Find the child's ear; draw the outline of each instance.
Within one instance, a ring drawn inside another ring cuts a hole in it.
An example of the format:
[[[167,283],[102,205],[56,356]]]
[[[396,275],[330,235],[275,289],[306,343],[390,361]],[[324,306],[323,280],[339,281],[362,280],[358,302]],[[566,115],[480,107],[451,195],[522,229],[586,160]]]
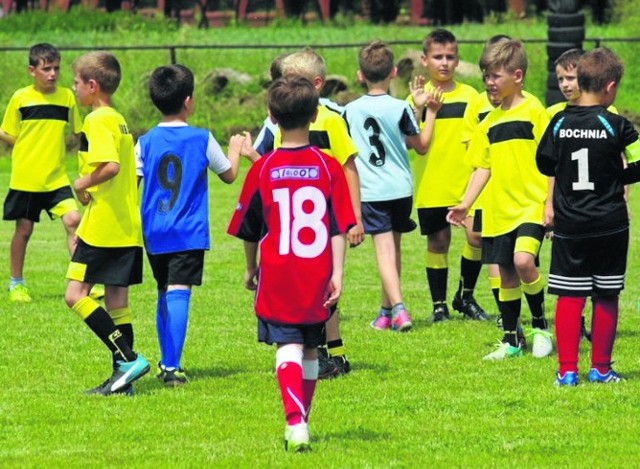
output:
[[[393,79],[397,77],[397,73],[398,71],[397,67],[394,66],[392,69],[392,70],[389,77],[391,79]]]
[[[316,121],[318,114],[318,110],[317,107],[312,117],[311,118],[310,122],[313,123]]]
[[[319,76],[315,76],[312,82],[315,88],[318,90],[322,89],[323,86],[325,81],[324,78],[323,78]]]
[[[365,83],[365,79],[361,70],[359,68],[357,71],[357,78],[359,83]]]
[[[513,73],[513,77],[515,82],[518,83],[522,83],[524,79],[524,73],[522,69],[516,69]]]
[[[607,94],[611,94],[616,91],[617,84],[614,80],[610,81],[605,85],[605,91]]]
[[[28,68],[28,72],[31,76],[35,77],[36,66],[29,65]]]
[[[270,119],[273,124],[277,124],[277,121],[271,112],[271,110],[269,110],[268,113]]]

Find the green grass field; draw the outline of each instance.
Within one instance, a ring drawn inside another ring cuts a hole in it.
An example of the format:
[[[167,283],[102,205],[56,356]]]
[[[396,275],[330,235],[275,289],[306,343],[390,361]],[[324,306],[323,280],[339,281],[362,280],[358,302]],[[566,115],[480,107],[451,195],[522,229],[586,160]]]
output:
[[[379,288],[371,240],[348,253],[344,295],[341,302],[343,334],[353,368],[351,375],[319,383],[311,423],[313,453],[293,456],[284,452],[282,442],[284,423],[274,372],[274,350],[256,342],[251,293],[242,288],[243,258],[242,243],[224,234],[241,184],[229,186],[210,180],[213,248],[206,258],[204,286],[195,289],[183,365],[188,368],[192,382],[179,389],[165,389],[150,374],[136,384],[136,397],[86,397],[82,391],[101,382],[110,372],[110,358],[103,345],[63,303],[67,258],[61,223],[44,220],[36,228],[29,246],[25,273],[34,301],[28,305],[13,305],[2,299],[0,313],[0,377],[0,467],[432,467],[504,467],[518,465],[533,467],[633,467],[640,464],[637,436],[640,431],[640,364],[637,351],[640,328],[636,303],[640,295],[638,229],[634,225],[628,274],[615,353],[616,369],[628,380],[614,385],[581,384],[573,389],[557,389],[552,385],[557,358],[535,359],[530,355],[505,362],[482,362],[500,335],[494,324],[465,321],[455,314],[449,323],[429,325],[431,307],[423,267],[425,240],[416,232],[405,236],[403,282],[405,301],[415,321],[415,329],[406,335],[375,331],[368,326],[379,305]],[[155,364],[159,357],[155,328],[155,284],[146,265],[144,284],[131,288],[131,304],[135,314],[136,348]],[[8,248],[14,224],[0,223],[0,263],[8,279]],[[462,232],[455,231],[449,288],[451,298],[457,279]],[[483,272],[476,296],[495,318],[496,311]],[[8,186],[9,159],[0,159],[0,186]],[[582,342],[582,377],[588,368],[589,345]],[[549,244],[543,245],[542,270],[548,269]],[[634,213],[639,214],[640,202],[632,196]],[[547,298],[547,310],[553,311],[554,298]],[[523,318],[530,319],[525,306]]]

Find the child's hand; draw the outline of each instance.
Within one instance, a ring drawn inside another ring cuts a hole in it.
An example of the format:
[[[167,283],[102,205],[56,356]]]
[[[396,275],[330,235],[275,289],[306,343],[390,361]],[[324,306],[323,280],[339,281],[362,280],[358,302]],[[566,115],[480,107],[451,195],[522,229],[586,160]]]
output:
[[[249,161],[254,162],[261,157],[253,147],[252,139],[250,133],[245,131],[241,134],[237,134],[232,136],[229,144],[230,149],[233,141],[234,146],[239,143],[238,151],[240,155],[246,157]]]
[[[431,93],[427,94],[427,100],[426,105],[428,109],[434,113],[438,112],[442,106],[443,102],[443,92],[441,88],[437,86]]]
[[[553,230],[554,220],[555,212],[554,214],[553,204],[548,200],[545,204],[544,210],[543,221],[543,225],[545,228],[545,237],[548,239],[552,239],[553,235]]]
[[[329,282],[327,286],[326,295],[326,300],[323,304],[323,308],[329,308],[335,305],[338,301],[341,294],[342,283],[342,279],[339,277],[332,277]]]
[[[429,95],[424,88],[426,81],[423,75],[417,75],[409,83],[409,87],[413,102],[416,109],[422,109],[427,104]]]
[[[350,229],[347,234],[347,237],[350,247],[355,247],[361,244],[364,240],[364,229],[361,221],[360,221]]]
[[[257,267],[254,269],[246,269],[244,276],[244,285],[246,289],[253,291],[257,290],[257,283],[259,274],[259,270]]]
[[[73,184],[73,188],[79,202],[84,206],[88,205],[89,204],[91,200],[91,196],[89,192],[88,192],[84,189],[80,189],[79,187],[78,180],[76,180]]]
[[[465,226],[465,221],[467,217],[468,212],[468,208],[461,204],[451,207],[450,206],[446,219],[449,223],[453,225],[458,227]]]

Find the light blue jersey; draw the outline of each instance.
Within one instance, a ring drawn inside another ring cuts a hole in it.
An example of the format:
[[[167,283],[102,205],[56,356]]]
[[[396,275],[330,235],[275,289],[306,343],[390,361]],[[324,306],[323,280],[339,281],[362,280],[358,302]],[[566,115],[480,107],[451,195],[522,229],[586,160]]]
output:
[[[194,250],[205,250],[210,248],[208,209],[208,187],[207,168],[218,174],[228,170],[231,166],[219,145],[209,131],[180,123],[178,124],[162,124],[152,129],[140,138],[136,146],[137,174],[144,179],[141,207],[142,222],[145,247],[150,254],[163,254]]]
[[[366,202],[387,201],[413,196],[413,180],[404,136],[419,135],[420,130],[412,109],[407,101],[397,99],[386,95],[365,95],[345,106],[344,117],[347,122],[350,134],[358,149],[358,157],[356,161],[361,187],[361,200]]]

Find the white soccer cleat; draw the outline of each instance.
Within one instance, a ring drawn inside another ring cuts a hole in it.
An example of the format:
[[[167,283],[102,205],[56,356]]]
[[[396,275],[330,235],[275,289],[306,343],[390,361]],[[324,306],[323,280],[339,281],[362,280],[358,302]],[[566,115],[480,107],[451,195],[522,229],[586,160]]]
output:
[[[530,334],[532,337],[532,355],[537,358],[543,358],[548,356],[552,353],[553,349],[552,334],[548,330],[544,330],[539,328],[533,328]]]
[[[291,452],[306,452],[311,450],[309,442],[309,435],[307,423],[303,422],[296,425],[287,425],[285,432],[285,450]]]

